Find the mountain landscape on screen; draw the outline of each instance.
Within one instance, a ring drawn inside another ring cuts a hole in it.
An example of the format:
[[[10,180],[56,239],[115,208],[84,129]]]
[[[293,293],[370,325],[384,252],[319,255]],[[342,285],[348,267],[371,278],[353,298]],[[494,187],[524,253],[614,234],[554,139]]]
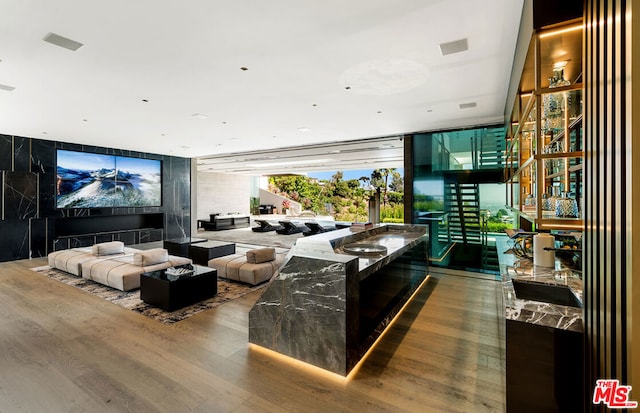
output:
[[[57,173],[57,208],[66,208],[127,207],[146,206],[161,206],[161,162],[157,160],[112,156],[59,150],[58,154]]]

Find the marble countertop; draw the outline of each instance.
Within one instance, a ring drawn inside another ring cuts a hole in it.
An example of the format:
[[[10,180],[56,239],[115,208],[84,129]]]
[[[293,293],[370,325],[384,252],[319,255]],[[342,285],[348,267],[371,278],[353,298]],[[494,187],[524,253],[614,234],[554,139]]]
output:
[[[359,229],[349,228],[320,234],[298,240],[294,248],[295,254],[322,254],[325,258],[329,254],[358,259],[359,279],[363,280],[368,276],[397,258],[420,243],[429,241],[425,226],[379,224],[367,229]],[[345,245],[356,245],[359,244],[372,244],[384,246],[387,250],[386,254],[366,256],[361,256],[348,253],[343,250]]]
[[[513,255],[504,253],[509,247],[508,242],[498,242],[497,246],[501,269],[503,301],[505,310],[505,319],[549,327],[579,332],[583,332],[583,309],[557,304],[551,304],[539,301],[521,299],[516,297],[512,280],[516,280],[534,283],[568,286],[577,297],[582,301],[583,284],[580,273],[564,268],[558,259],[554,268],[534,266],[530,259],[519,259]]]
[[[403,232],[397,231],[389,231],[389,232],[374,234],[359,241],[354,242],[348,245],[367,244],[371,244],[383,246],[388,250],[385,255],[362,256],[354,255],[358,257],[360,280],[366,279],[366,277],[400,256],[404,253],[420,243],[427,240],[428,236],[424,233],[412,231]],[[336,254],[341,254],[355,256],[344,251],[344,245],[335,249]]]

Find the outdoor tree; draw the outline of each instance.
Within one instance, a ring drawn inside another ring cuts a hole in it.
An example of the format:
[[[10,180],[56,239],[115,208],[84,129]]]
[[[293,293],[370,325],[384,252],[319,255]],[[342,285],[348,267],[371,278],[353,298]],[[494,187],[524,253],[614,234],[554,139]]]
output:
[[[392,175],[392,180],[389,186],[389,190],[396,192],[404,192],[404,180],[402,176],[399,172],[393,170]]]

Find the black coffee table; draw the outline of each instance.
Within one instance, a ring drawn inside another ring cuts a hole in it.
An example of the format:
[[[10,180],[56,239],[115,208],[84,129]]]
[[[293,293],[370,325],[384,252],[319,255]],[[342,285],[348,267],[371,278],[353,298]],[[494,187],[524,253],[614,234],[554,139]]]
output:
[[[189,256],[193,261],[195,263],[200,265],[207,266],[209,260],[226,255],[235,254],[236,250],[236,244],[232,243],[220,241],[208,241],[206,242],[197,243],[189,245]]]
[[[167,249],[168,253],[172,255],[184,257],[189,257],[189,247],[191,244],[204,242],[208,239],[189,237],[184,237],[182,238],[168,239],[163,241],[163,248]]]
[[[217,294],[217,270],[212,268],[205,267],[197,265],[192,265],[193,273],[176,276],[167,274],[166,269],[151,272],[143,273],[140,279],[140,296],[142,301],[149,304],[160,308],[166,311],[174,311],[178,309],[204,300],[212,297]]]

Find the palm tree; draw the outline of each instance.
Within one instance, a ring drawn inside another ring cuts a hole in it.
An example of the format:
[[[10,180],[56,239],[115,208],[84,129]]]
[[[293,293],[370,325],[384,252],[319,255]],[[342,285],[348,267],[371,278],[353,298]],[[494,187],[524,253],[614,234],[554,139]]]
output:
[[[379,170],[384,180],[384,187],[383,202],[385,206],[388,202],[387,189],[388,191],[388,179],[390,175],[394,172],[395,172],[397,168],[383,168]]]

